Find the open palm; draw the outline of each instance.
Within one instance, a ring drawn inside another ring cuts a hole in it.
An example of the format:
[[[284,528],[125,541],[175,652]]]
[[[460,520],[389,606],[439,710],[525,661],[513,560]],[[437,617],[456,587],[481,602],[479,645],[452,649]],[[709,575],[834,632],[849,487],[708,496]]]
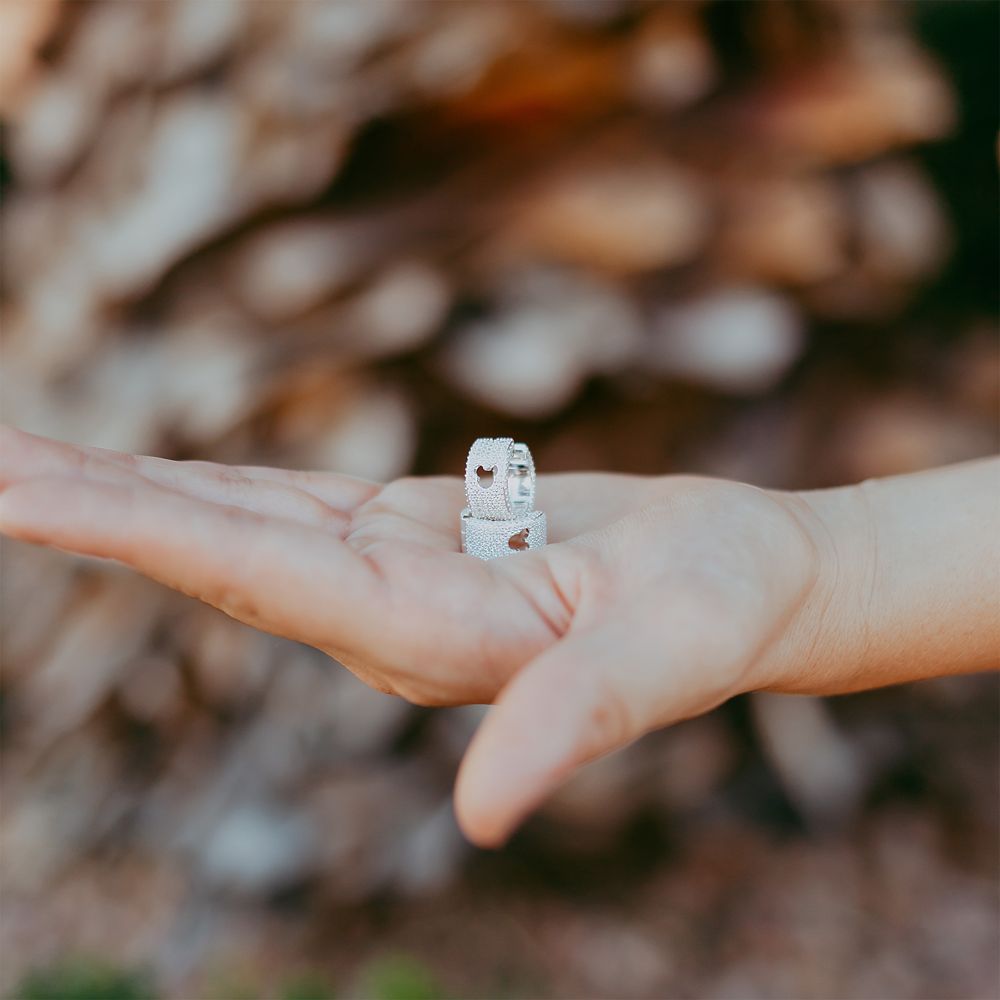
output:
[[[495,843],[572,768],[657,726],[703,711],[750,685],[749,672],[783,638],[815,577],[815,551],[793,499],[736,484],[686,477],[648,478],[599,474],[539,476],[537,502],[548,513],[550,546],[488,563],[460,553],[458,516],[465,498],[459,477],[405,478],[384,486],[335,474],[169,461],[61,444],[4,427],[0,455],[0,527],[6,534],[88,555],[112,558],[261,629],[314,645],[339,660],[371,685],[424,705],[498,701],[467,755],[459,785],[458,812],[467,832],[480,843]]]

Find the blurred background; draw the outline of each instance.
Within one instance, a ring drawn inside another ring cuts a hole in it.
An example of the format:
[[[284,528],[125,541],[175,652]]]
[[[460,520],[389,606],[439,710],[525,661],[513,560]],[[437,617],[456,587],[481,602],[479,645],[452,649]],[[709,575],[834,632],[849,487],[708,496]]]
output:
[[[818,487],[986,455],[998,449],[997,4],[990,2],[635,2],[591,0],[501,2],[177,0],[158,2],[7,0],[0,8],[3,420],[57,438],[173,457],[325,468],[383,480],[409,472],[458,474],[476,435],[507,434],[529,441],[541,470],[702,471],[774,487]],[[476,997],[997,997],[997,681],[989,677],[952,679],[832,700],[748,697],[650,738],[581,772],[500,854],[474,853],[451,818],[450,783],[481,709],[424,711],[371,691],[315,651],[257,633],[117,568],[6,543],[2,569],[0,992],[21,998],[221,1000]]]

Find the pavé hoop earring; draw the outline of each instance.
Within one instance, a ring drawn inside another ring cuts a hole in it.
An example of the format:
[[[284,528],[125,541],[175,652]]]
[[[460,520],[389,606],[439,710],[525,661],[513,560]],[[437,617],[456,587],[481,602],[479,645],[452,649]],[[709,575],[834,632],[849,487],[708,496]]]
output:
[[[491,559],[540,548],[546,544],[547,536],[546,518],[543,512],[534,510],[536,480],[534,463],[528,445],[514,442],[512,438],[478,438],[471,447],[466,461],[465,489],[468,505],[460,517],[463,552],[485,559]]]

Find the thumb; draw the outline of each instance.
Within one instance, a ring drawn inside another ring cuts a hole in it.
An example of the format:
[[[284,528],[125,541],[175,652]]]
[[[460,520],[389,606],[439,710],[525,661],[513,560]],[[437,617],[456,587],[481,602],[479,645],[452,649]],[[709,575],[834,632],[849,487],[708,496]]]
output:
[[[526,666],[509,683],[476,734],[462,762],[456,785],[456,811],[459,823],[471,841],[487,848],[502,845],[517,824],[581,764],[629,743],[648,730],[713,707],[734,692],[716,688],[701,656],[685,643],[668,650],[662,638],[664,629],[622,619],[565,637]]]

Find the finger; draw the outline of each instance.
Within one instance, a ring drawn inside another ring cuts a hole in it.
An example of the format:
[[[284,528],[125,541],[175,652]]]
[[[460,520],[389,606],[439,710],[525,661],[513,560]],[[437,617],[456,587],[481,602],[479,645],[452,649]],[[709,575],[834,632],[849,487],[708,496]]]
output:
[[[346,526],[349,512],[353,506],[370,496],[377,486],[347,477],[330,476],[331,480],[345,479],[343,483],[327,482],[321,496],[296,484],[302,476],[307,483],[314,474],[277,470],[235,467],[203,462],[179,462],[57,442],[4,427],[0,440],[0,482],[4,485],[33,476],[66,476],[76,474],[101,481],[127,486],[135,475],[202,500],[239,507],[268,516],[286,518],[314,526],[341,529]]]
[[[233,487],[232,496],[238,499],[242,487],[252,484],[269,484],[310,495],[335,511],[348,514],[377,493],[382,485],[368,480],[342,474],[251,465],[230,465],[205,461],[175,461],[154,456],[135,455],[91,446],[82,446],[80,450],[95,457],[121,464],[163,485],[179,485],[184,482],[198,483],[213,489]]]
[[[41,437],[4,425],[0,425],[0,489],[32,475],[61,476],[70,477],[80,472],[80,458],[73,447]]]
[[[292,470],[259,466],[229,465],[204,461],[175,461],[152,456],[137,456],[87,447],[84,451],[125,465],[154,482],[176,488],[196,487],[204,492],[204,498],[226,503],[236,503],[255,492],[277,496],[284,492],[312,502],[306,508],[318,509],[347,515],[378,492],[380,484],[342,474]]]
[[[359,641],[370,641],[382,613],[383,597],[377,575],[366,560],[331,535],[288,521],[274,520],[244,509],[207,503],[145,482],[127,486],[84,479],[39,478],[9,486],[0,497],[0,530],[10,535],[86,555],[116,559],[173,588],[200,599],[249,624],[318,645],[336,643],[347,648]]]
[[[382,546],[388,538],[395,543],[406,542],[417,546],[450,552],[461,552],[460,529],[454,522],[446,527],[436,527],[418,520],[408,514],[388,511],[375,511],[370,514],[365,513],[352,519],[350,528],[343,536],[344,541],[360,552],[364,552],[371,546]],[[459,519],[449,511],[453,522]]]
[[[350,519],[348,513],[333,506],[314,494],[296,486],[283,484],[275,479],[249,476],[238,467],[198,461],[177,462],[161,458],[110,453],[111,458],[104,458],[98,449],[85,448],[88,473],[97,478],[109,478],[108,469],[130,471],[151,483],[212,503],[237,507],[266,516],[288,519],[308,526],[324,528],[340,533],[347,527]]]
[[[735,693],[719,677],[713,660],[722,657],[722,648],[709,642],[691,644],[683,635],[667,646],[662,637],[670,633],[623,615],[612,624],[570,635],[544,652],[515,676],[479,729],[461,765],[456,788],[456,810],[459,822],[469,839],[485,848],[502,844],[521,820],[547,797],[577,766],[625,745],[652,729],[709,709]]]
[[[264,480],[299,489],[320,499],[334,509],[348,514],[377,494],[382,487],[380,483],[340,473],[306,470],[297,470],[249,465],[232,466],[235,471],[256,481]]]

